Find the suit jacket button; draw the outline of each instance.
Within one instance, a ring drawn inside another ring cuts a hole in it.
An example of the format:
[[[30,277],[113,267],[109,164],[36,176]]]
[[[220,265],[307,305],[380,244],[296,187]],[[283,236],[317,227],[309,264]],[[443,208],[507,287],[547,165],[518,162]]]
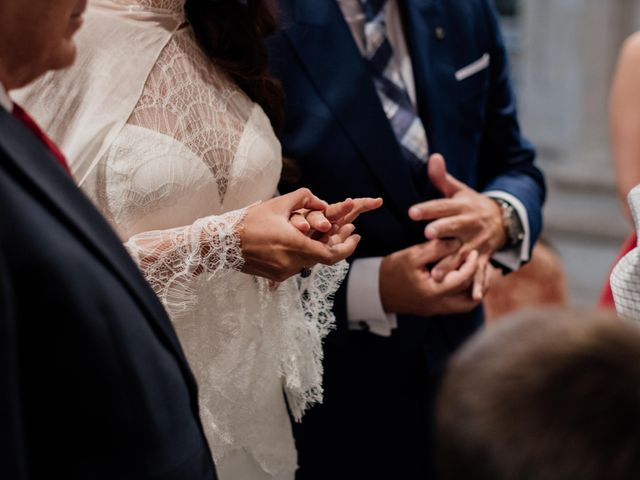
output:
[[[365,321],[360,321],[358,324],[361,329],[361,330],[365,331],[369,331],[370,329],[370,328],[369,324]]]
[[[435,28],[435,35],[438,40],[444,40],[446,33],[443,27],[439,26]]]

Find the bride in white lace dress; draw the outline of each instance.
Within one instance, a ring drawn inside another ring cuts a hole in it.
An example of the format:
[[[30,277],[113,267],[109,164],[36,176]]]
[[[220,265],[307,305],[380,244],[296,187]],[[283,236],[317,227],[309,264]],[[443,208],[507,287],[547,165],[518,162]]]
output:
[[[265,112],[203,53],[183,12],[184,0],[92,0],[86,18],[86,26],[78,36],[79,60],[72,70],[51,75],[17,96],[67,153],[76,180],[114,226],[170,314],[200,387],[200,412],[221,480],[293,479],[297,464],[287,407],[298,421],[309,406],[322,399],[322,339],[332,326],[331,298],[346,273],[345,263],[315,267],[308,277],[295,276],[276,287],[266,279],[239,270],[273,278],[268,267],[249,266],[253,248],[260,249],[261,210],[251,205],[274,197],[281,170],[281,148]],[[351,253],[357,242],[350,225],[341,229],[337,248],[317,257],[330,263]],[[270,203],[290,217],[288,202]],[[264,241],[272,225],[265,221]],[[379,205],[369,202],[364,210]],[[300,270],[294,261],[290,268]]]

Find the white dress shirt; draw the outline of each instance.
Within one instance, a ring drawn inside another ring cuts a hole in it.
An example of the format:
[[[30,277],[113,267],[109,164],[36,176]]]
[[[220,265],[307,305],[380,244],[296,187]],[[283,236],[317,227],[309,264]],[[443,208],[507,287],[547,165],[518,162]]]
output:
[[[365,329],[380,336],[390,336],[393,329],[397,328],[397,314],[385,312],[381,301],[379,287],[379,273],[382,257],[356,259],[352,264],[347,286],[347,314],[350,329]],[[387,37],[393,49],[393,60],[397,65],[405,85],[409,97],[415,108],[417,104],[415,86],[412,64],[404,34],[401,17],[397,1],[389,0],[385,6]],[[509,193],[501,191],[492,191],[484,193],[493,198],[500,198],[510,203],[518,214],[524,229],[524,239],[521,245],[509,250],[498,252],[492,258],[512,270],[516,270],[529,259],[530,233],[527,212],[522,202]],[[346,21],[361,52],[365,52],[365,39],[364,34],[365,16],[358,0],[337,0]]]
[[[0,107],[4,108],[6,110],[10,113],[13,111],[13,103],[10,98],[7,91],[2,83],[0,83]]]

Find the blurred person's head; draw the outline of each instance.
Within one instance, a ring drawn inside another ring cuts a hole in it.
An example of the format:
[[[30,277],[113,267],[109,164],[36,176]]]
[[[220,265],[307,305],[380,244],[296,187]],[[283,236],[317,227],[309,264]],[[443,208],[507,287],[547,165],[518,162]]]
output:
[[[75,59],[76,51],[73,36],[82,25],[82,16],[87,4],[87,0],[0,0],[0,82],[9,90],[24,86],[49,70],[60,69],[70,66]]]
[[[467,344],[452,360],[438,400],[438,436],[440,465],[443,480],[603,480],[640,478],[640,328],[608,314],[564,311],[541,311],[521,313],[485,330]]]

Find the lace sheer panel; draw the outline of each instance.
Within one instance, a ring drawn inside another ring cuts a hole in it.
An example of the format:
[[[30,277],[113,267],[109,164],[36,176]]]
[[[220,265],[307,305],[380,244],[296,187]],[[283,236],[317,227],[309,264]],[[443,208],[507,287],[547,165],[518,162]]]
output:
[[[204,280],[223,271],[240,270],[244,264],[239,237],[239,230],[247,209],[243,209],[218,216],[207,217],[194,222],[191,226],[169,230],[144,232],[131,238],[125,245],[152,287],[172,317],[176,318],[195,309],[198,302],[196,279]]]
[[[195,307],[196,297],[194,293],[200,272],[207,272],[209,277],[221,271],[238,269],[241,257],[238,239],[227,216],[217,217],[225,211],[238,209],[272,196],[279,176],[280,160],[279,144],[264,113],[237,87],[223,76],[199,50],[191,29],[187,27],[175,34],[161,53],[145,84],[142,95],[127,124],[83,187],[117,229],[145,275],[169,310],[178,315]],[[223,202],[229,186],[233,186],[233,206],[225,208]],[[239,246],[232,254],[228,254],[230,244]],[[207,264],[198,270],[198,260]]]
[[[127,241],[126,246],[172,316],[180,316],[196,308],[198,283],[223,271],[238,270],[242,264],[240,245],[236,230],[242,215],[230,214],[203,217],[206,211],[220,213],[241,141],[246,141],[247,125],[255,106],[240,89],[219,73],[198,47],[191,28],[184,28],[175,34],[164,49],[148,78],[141,97],[125,128],[87,185],[91,195]],[[186,225],[196,218],[201,218],[191,225],[171,228],[166,225]],[[279,161],[279,153],[262,148],[275,158]],[[245,195],[247,206],[257,200]],[[253,158],[256,163],[271,163],[259,158]],[[273,137],[269,124],[266,129],[259,123]],[[153,1],[153,7],[159,7],[159,1]]]
[[[101,160],[83,183],[82,188],[91,197],[114,227],[124,241],[135,235],[146,231],[170,229],[188,225],[203,217],[224,213],[220,205],[215,181],[205,165],[185,147],[171,138],[144,128],[126,125]],[[243,204],[228,210],[235,210],[248,204]]]
[[[288,309],[286,300],[282,302],[283,316],[288,324],[283,333],[288,347],[289,355],[284,357],[281,364],[282,374],[285,380],[285,389],[291,412],[296,421],[300,422],[306,410],[316,403],[321,403],[323,399],[322,381],[323,377],[323,350],[322,341],[335,326],[335,317],[333,313],[333,297],[347,274],[349,267],[348,263],[344,261],[334,266],[319,265],[313,268],[311,276],[304,278],[299,276],[294,279],[295,291],[289,296],[298,302],[297,308]],[[290,313],[296,309],[302,312],[301,318]]]
[[[150,8],[154,8],[171,11],[177,13],[183,12],[186,0],[112,0],[115,4],[125,5],[145,7]]]
[[[251,100],[223,74],[219,72],[199,48],[191,28],[184,28],[178,32],[165,48],[148,79],[142,96],[128,123],[146,128],[170,136],[184,145],[203,161],[216,180],[220,197],[223,202],[229,185],[230,170],[246,125],[253,108]]]
[[[200,408],[206,434],[218,465],[234,452],[248,452],[268,473],[295,472],[296,457],[290,422],[282,392],[284,388],[291,412],[298,421],[310,406],[322,400],[322,340],[333,327],[332,299],[349,268],[345,261],[333,266],[316,266],[308,278],[295,277],[281,283],[276,290],[264,279],[231,273],[209,285],[201,285],[199,311],[190,317],[180,319],[175,325],[200,388]]]

